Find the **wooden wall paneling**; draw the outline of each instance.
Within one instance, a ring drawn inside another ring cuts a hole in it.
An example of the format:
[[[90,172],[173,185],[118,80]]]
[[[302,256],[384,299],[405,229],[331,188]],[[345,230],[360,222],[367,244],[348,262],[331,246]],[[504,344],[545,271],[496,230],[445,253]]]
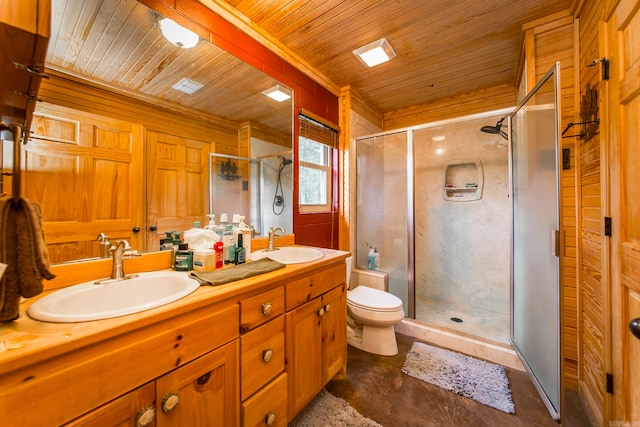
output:
[[[157,105],[150,102],[134,98],[128,94],[119,93],[112,88],[87,81],[82,81],[62,74],[52,70],[47,71],[51,74],[51,78],[42,82],[39,96],[43,101],[105,116],[127,120],[135,119],[136,122],[143,124],[146,128],[165,133],[178,133],[186,137],[197,139],[214,139],[218,148],[229,150],[237,154],[237,135],[238,123],[201,113],[197,111],[175,106]]]
[[[352,96],[349,86],[341,89],[339,101],[340,123],[341,131],[339,135],[339,161],[341,173],[339,175],[339,184],[340,194],[338,211],[339,213],[339,230],[338,249],[349,251],[351,246],[351,221],[352,223],[350,198],[351,192],[351,181],[349,178],[351,173],[350,160],[352,154],[351,147],[351,122],[352,100]]]
[[[563,379],[565,388],[577,391],[577,365],[578,361],[577,346],[577,290],[575,273],[576,263],[576,165],[574,138],[562,138],[561,149],[570,149],[570,169],[561,171],[561,182],[562,192],[561,209],[562,213],[561,224],[564,240],[561,280],[562,294],[562,320],[561,325],[562,365]],[[556,62],[560,61],[561,119],[560,127],[563,131],[568,123],[577,121],[575,89],[574,81],[575,73],[574,30],[573,17],[566,11],[534,26],[526,26],[525,49],[533,49],[533,56],[527,54],[527,71],[528,87],[533,87]]]
[[[605,378],[606,368],[605,351],[609,333],[606,329],[607,304],[606,293],[607,280],[604,268],[603,204],[601,188],[603,184],[601,164],[603,160],[601,156],[602,134],[594,136],[589,142],[576,141],[578,170],[577,181],[578,232],[577,249],[577,272],[578,350],[578,393],[586,413],[593,425],[605,425]],[[588,85],[600,91],[600,67],[587,67],[593,60],[602,57],[602,53],[599,27],[607,0],[597,0],[592,2],[584,2],[576,13],[580,23],[578,35],[580,50],[578,62],[579,70],[579,94],[584,94]],[[601,122],[601,128],[606,125]]]
[[[516,89],[511,85],[503,85],[496,87],[440,100],[429,104],[418,105],[408,108],[384,113],[384,130],[398,129],[445,119],[507,108],[515,106],[516,96]]]

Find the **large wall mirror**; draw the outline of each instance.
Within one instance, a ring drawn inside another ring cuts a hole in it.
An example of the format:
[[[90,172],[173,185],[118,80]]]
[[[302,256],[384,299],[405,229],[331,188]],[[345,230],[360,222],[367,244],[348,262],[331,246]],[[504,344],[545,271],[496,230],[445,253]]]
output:
[[[261,233],[265,227],[281,225],[292,231],[292,144],[293,98],[278,102],[263,93],[277,86],[292,96],[292,91],[271,77],[207,41],[200,39],[194,47],[186,49],[174,46],[160,32],[158,14],[135,0],[52,0],[52,28],[46,63],[47,68],[54,78],[42,84],[44,103],[39,103],[24,157],[25,196],[36,200],[43,208],[46,237],[53,263],[89,258],[99,256],[98,232],[106,232],[111,239],[131,239],[133,248],[145,251],[158,250],[160,238],[167,232],[190,228],[196,219],[206,226],[207,214],[240,214]],[[84,84],[94,91],[87,95],[60,81]],[[133,100],[120,103],[116,99]]]

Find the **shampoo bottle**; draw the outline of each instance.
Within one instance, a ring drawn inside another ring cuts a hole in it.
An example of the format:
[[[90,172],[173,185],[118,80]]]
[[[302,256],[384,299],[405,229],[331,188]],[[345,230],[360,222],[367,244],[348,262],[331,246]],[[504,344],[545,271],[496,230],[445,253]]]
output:
[[[373,247],[369,247],[369,250],[367,258],[367,268],[370,270],[374,270],[375,268],[375,255]]]
[[[374,269],[379,269],[380,265],[380,261],[379,254],[376,247],[375,249],[374,247]]]

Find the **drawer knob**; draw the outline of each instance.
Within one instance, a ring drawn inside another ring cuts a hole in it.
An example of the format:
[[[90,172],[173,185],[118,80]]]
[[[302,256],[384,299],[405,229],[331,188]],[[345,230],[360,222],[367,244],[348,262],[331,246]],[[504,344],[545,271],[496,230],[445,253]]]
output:
[[[324,308],[325,312],[329,313],[328,312],[330,311],[331,307],[331,305],[330,304],[326,304]]]
[[[136,427],[144,427],[152,425],[155,417],[155,408],[149,406],[141,408],[136,415],[136,419],[135,423]]]
[[[264,349],[262,353],[262,358],[264,362],[268,362],[272,359],[273,355],[273,350],[271,349]]]
[[[322,306],[319,310],[318,308],[317,314],[320,318],[321,317],[325,314],[325,310]]]
[[[269,316],[272,311],[273,307],[271,303],[266,303],[262,304],[262,312],[264,316]]]
[[[265,415],[264,422],[266,426],[271,426],[275,423],[276,419],[276,415],[275,412],[271,411],[272,412],[269,412]]]
[[[174,393],[166,393],[162,400],[162,408],[163,412],[167,413],[174,409],[179,403],[180,399],[178,395]]]

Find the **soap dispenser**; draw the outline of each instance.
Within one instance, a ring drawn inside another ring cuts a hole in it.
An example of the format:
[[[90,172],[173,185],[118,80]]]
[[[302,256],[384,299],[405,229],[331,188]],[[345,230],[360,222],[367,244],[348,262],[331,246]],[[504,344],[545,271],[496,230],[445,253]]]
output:
[[[206,215],[209,219],[208,225],[205,226],[205,229],[209,229],[213,231],[216,231],[217,227],[215,220],[215,214],[208,214]]]
[[[103,258],[107,258],[111,257],[111,249],[112,245],[110,241],[109,242],[109,237],[104,234],[105,233],[100,233],[97,237],[96,241],[97,240],[101,242],[99,246],[100,246],[100,257]]]

